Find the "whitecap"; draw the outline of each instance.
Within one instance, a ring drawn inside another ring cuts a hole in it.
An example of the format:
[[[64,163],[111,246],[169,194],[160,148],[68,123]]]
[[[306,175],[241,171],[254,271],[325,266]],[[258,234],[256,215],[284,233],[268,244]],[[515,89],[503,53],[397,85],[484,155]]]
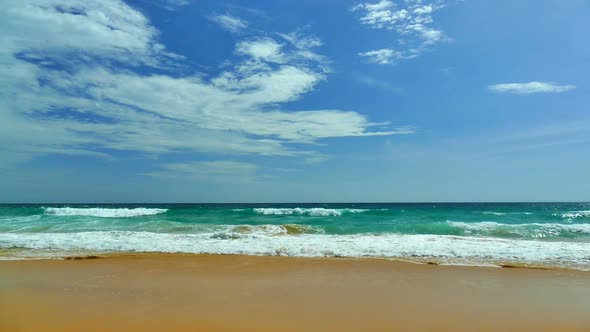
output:
[[[586,210],[584,211],[569,211],[571,212],[561,214],[561,217],[565,219],[585,218],[590,218],[590,210]]]
[[[502,216],[507,214],[502,212],[489,211],[485,211],[481,213],[487,215],[491,215]]]
[[[590,247],[587,243],[509,239],[439,235],[363,234],[347,235],[303,234],[296,236],[276,236],[259,232],[253,232],[236,237],[217,235],[220,233],[182,234],[119,231],[103,231],[97,232],[63,233],[8,233],[0,234],[0,248],[10,248],[15,247],[39,250],[81,250],[93,252],[151,252],[264,255],[278,255],[319,257],[324,256],[347,257],[371,257],[425,259],[434,259],[438,261],[469,264],[504,262],[570,267],[588,270],[590,266]]]
[[[488,221],[482,222],[472,222],[472,223],[452,221],[446,221],[449,226],[463,229],[468,234],[478,234],[489,235],[494,232],[501,231],[524,237],[541,238],[551,236],[555,236],[555,237],[569,233],[581,234],[586,235],[590,235],[590,224],[569,224],[545,223],[506,224]]]
[[[363,212],[368,210],[364,209],[338,209],[316,208],[303,208],[298,207],[294,208],[255,208],[252,210],[256,213],[264,215],[297,215],[320,216],[340,216],[344,213],[358,213]]]
[[[118,218],[131,217],[155,215],[165,213],[168,209],[154,208],[78,208],[64,207],[60,208],[54,207],[48,207],[44,209],[45,214],[60,216],[87,216],[107,218]]]

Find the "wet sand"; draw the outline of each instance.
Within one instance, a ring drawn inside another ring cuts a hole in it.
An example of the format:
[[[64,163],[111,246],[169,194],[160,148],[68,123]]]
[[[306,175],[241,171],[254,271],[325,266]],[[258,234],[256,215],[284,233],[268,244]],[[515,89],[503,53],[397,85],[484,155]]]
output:
[[[514,268],[485,268],[425,265],[370,259],[308,258],[147,254],[113,256],[97,259],[69,260],[0,261],[0,331],[287,331],[590,331],[590,273],[570,270],[549,270]]]

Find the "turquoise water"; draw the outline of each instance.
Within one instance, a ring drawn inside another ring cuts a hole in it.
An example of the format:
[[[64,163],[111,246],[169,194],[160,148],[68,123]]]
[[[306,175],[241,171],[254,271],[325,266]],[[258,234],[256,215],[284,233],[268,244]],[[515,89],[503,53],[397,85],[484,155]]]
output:
[[[435,262],[446,264],[490,265],[506,263],[543,265],[590,269],[590,203],[474,203],[466,204],[430,203],[426,204],[198,204],[194,205],[160,204],[113,205],[0,205],[0,256],[5,259],[47,257],[57,257],[79,252],[90,253],[121,252],[171,252],[266,255],[359,257],[381,257]]]

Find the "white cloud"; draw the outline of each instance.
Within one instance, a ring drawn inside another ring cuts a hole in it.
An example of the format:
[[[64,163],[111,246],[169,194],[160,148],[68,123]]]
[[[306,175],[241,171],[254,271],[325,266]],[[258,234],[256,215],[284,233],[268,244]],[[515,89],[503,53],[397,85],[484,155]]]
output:
[[[269,37],[249,39],[238,43],[235,52],[242,59],[217,75],[209,77],[201,73],[183,76],[173,72],[182,57],[168,52],[158,39],[158,32],[143,14],[118,0],[96,2],[61,0],[35,0],[25,4],[0,0],[0,149],[3,159],[19,160],[37,155],[59,153],[104,156],[111,150],[130,150],[152,155],[190,152],[229,155],[252,154],[319,158],[320,154],[292,143],[314,143],[322,138],[395,134],[395,129],[372,129],[387,126],[373,123],[357,112],[333,109],[284,112],[280,105],[300,98],[324,79],[327,72],[324,58],[311,50],[321,45],[319,39],[295,33],[280,35],[282,42]],[[158,74],[149,72],[159,66]]]
[[[362,24],[374,29],[382,29],[395,31],[399,37],[398,46],[358,53],[361,57],[366,57],[369,62],[379,64],[392,64],[402,60],[414,58],[434,45],[443,41],[449,40],[443,31],[433,27],[433,22],[432,14],[445,6],[440,0],[426,4],[423,0],[408,0],[400,1],[382,0],[376,3],[362,3],[352,8],[352,11],[361,13],[359,19]]]
[[[164,47],[158,40],[158,31],[151,26],[149,20],[138,11],[118,0],[106,0],[98,2],[87,1],[45,0],[32,0],[25,3],[4,0],[0,12],[2,31],[2,54],[18,54],[24,59],[43,60],[48,63],[55,62],[54,58],[65,59],[69,57],[69,61],[85,61],[87,56],[92,56],[136,65],[140,63],[153,65],[171,54],[165,52]]]
[[[419,7],[414,9],[414,14],[421,15],[431,14],[433,12],[434,8],[432,5],[424,5],[426,6]]]
[[[327,66],[328,60],[323,56],[314,52],[312,49],[322,46],[323,44],[321,40],[315,37],[306,36],[300,32],[294,32],[283,34],[281,33],[277,34],[281,37],[294,47],[293,52],[297,57],[315,62],[322,66],[322,69],[326,72],[330,71]]]
[[[180,7],[188,5],[192,2],[188,0],[163,0],[164,2],[165,8],[169,10],[174,10]]]
[[[413,134],[416,132],[415,127],[411,126],[407,126],[403,127],[395,128],[392,132],[392,134],[403,135],[409,134]]]
[[[575,89],[575,85],[563,85],[552,82],[534,82],[520,83],[510,83],[496,84],[488,86],[488,89],[494,92],[500,93],[523,94],[548,93],[560,93],[569,91]]]
[[[301,49],[309,49],[319,47],[324,44],[318,38],[301,35],[301,33],[293,32],[294,33],[278,34],[283,38],[293,44],[296,48]]]
[[[218,15],[210,17],[211,20],[217,23],[222,27],[227,30],[235,33],[247,28],[249,23],[246,21],[230,15],[226,14],[224,15]]]
[[[358,53],[359,56],[366,58],[368,62],[378,64],[390,64],[398,61],[405,58],[405,54],[392,49],[384,49],[376,50]]]
[[[258,39],[249,40],[238,43],[235,51],[239,54],[246,55],[251,57],[255,60],[279,63],[284,63],[286,60],[285,54],[283,54],[282,49],[283,46],[274,40],[270,38],[260,38]]]

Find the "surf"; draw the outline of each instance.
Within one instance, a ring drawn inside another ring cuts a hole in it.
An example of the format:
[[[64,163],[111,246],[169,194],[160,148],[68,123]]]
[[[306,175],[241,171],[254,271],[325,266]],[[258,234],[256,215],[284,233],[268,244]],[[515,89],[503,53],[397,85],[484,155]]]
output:
[[[49,215],[62,216],[86,216],[104,218],[120,218],[144,216],[148,216],[160,214],[167,212],[169,209],[155,208],[83,208],[61,207],[48,207],[44,209],[44,213]]]

